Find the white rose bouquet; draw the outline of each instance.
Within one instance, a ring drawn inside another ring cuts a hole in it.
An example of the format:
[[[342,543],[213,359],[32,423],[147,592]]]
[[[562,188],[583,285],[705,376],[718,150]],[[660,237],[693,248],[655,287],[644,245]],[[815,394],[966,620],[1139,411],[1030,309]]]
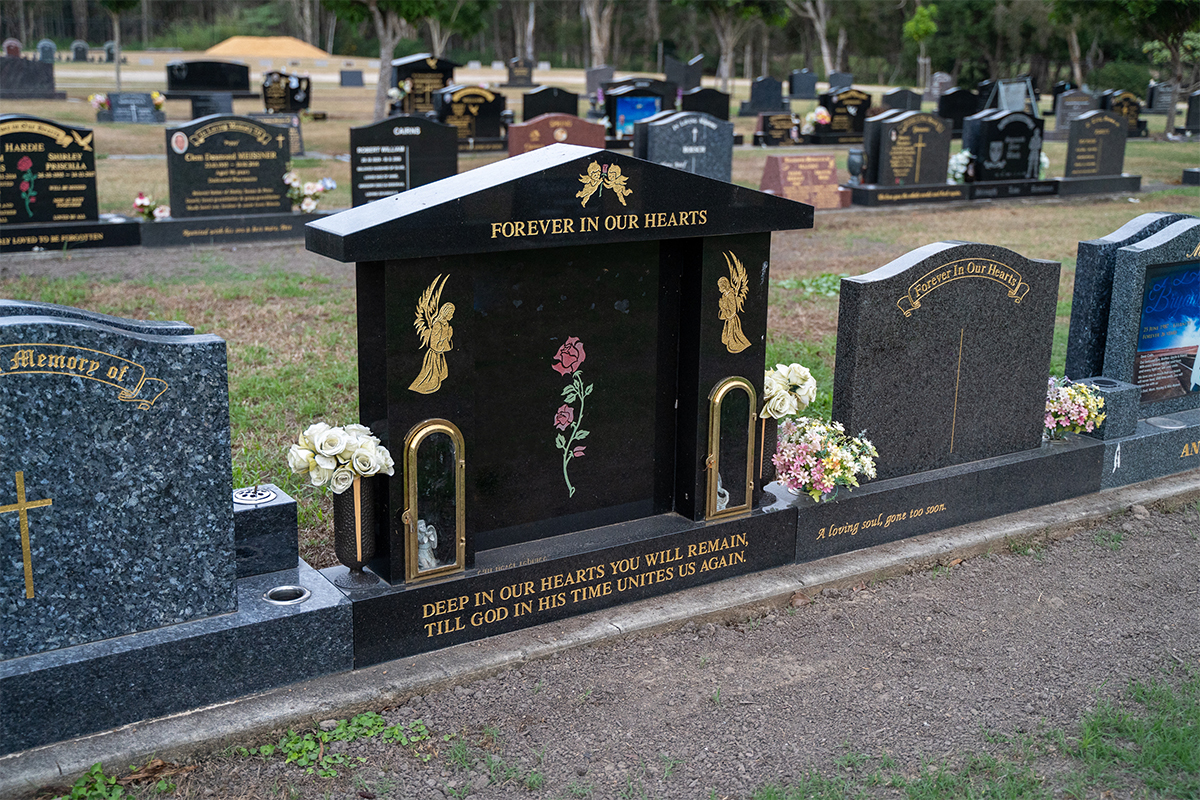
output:
[[[294,206],[298,206],[303,213],[311,213],[315,211],[324,193],[337,188],[337,184],[333,179],[326,177],[314,182],[302,182],[295,170],[290,170],[284,175],[283,180],[287,187],[286,193]]]
[[[804,409],[816,398],[816,382],[808,369],[797,363],[789,365],[778,364],[774,370],[765,370],[764,382],[763,407],[759,417],[780,419],[784,417],[794,416]]]
[[[289,466],[294,474],[307,474],[312,485],[319,487],[328,484],[335,494],[340,494],[352,486],[356,477],[368,477],[381,473],[394,476],[394,462],[388,451],[372,433],[368,427],[355,424],[336,428],[320,422],[312,425],[301,433],[297,444],[292,445],[287,456]]]

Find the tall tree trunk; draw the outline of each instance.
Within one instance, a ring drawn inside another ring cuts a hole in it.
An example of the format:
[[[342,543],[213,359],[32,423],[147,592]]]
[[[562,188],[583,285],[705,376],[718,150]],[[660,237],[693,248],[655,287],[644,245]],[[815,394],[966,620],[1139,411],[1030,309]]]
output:
[[[1166,134],[1174,134],[1177,109],[1177,101],[1179,100],[1182,86],[1183,71],[1182,56],[1182,39],[1173,43],[1169,42],[1164,42],[1171,57],[1172,71],[1171,83],[1172,87],[1172,100],[1167,109],[1166,128]]]
[[[771,34],[770,27],[764,23],[760,27],[761,37],[761,66],[759,74],[764,75],[770,74],[770,63],[769,50]]]
[[[1067,40],[1071,65],[1072,79],[1076,86],[1083,86],[1082,55],[1078,37],[1077,24],[1074,19],[1067,32]]]
[[[23,43],[29,41],[27,21],[27,15],[25,5],[25,0],[17,0],[17,9],[19,22],[18,25],[18,37]]]
[[[525,52],[526,46],[528,6],[521,2],[513,2],[509,4],[511,10],[514,45],[514,53],[520,56]]]
[[[743,77],[749,82],[753,81],[751,66],[753,51],[753,46],[748,36],[743,46]]]
[[[142,48],[148,47],[150,39],[150,25],[151,13],[150,0],[142,0],[141,7],[141,18]]]
[[[732,76],[736,47],[750,26],[748,21],[737,16],[735,11],[725,8],[710,11],[710,18],[711,26],[717,37],[721,52],[719,70],[723,92],[730,93],[729,83]]]
[[[115,73],[116,89],[117,93],[121,93],[121,51],[120,18],[119,14],[110,12],[110,17],[112,21],[113,31]]]
[[[830,18],[830,12],[828,0],[785,0],[787,7],[799,16],[805,17],[811,21],[814,33],[818,41],[826,74],[826,78],[836,70],[833,55],[828,40],[828,29]]]
[[[87,0],[72,0],[72,13],[74,24],[75,34],[75,38],[87,41],[89,29],[88,20],[88,4]]]
[[[616,5],[614,0],[582,0],[583,8],[586,14],[590,33],[591,66],[599,66],[607,63],[613,27],[612,23]]]
[[[662,65],[658,57],[659,47],[661,36],[661,27],[658,4],[658,0],[648,0],[647,4],[646,31],[646,39],[651,48],[655,62],[655,71],[661,71]]]
[[[529,0],[526,25],[525,42],[525,57],[528,61],[533,62],[535,55],[536,4],[534,0]]]
[[[331,55],[334,47],[337,18],[336,13],[330,12],[327,18],[326,33],[326,44],[325,51]]]
[[[845,72],[847,67],[846,54],[846,50],[848,42],[848,37],[845,27],[839,28],[836,51],[835,64],[837,71]]]
[[[375,98],[374,121],[379,121],[385,118],[387,113],[388,91],[391,87],[392,71],[391,62],[397,45],[401,38],[402,21],[394,11],[380,11],[377,0],[369,0],[368,5],[371,14],[380,48],[380,65]]]

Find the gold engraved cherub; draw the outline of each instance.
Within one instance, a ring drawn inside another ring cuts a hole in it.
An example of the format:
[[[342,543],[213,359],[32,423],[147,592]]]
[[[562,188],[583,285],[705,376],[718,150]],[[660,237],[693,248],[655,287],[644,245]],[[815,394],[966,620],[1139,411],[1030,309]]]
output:
[[[452,340],[453,331],[450,323],[455,309],[452,303],[438,304],[448,276],[438,275],[423,293],[417,305],[414,325],[421,340],[421,347],[426,348],[421,371],[409,389],[422,394],[431,394],[439,390],[442,381],[446,379],[448,372],[444,354],[452,349]]]
[[[730,273],[729,278],[721,277],[717,281],[721,296],[718,304],[719,312],[719,319],[723,321],[722,342],[730,353],[739,353],[752,345],[742,332],[739,315],[743,308],[748,292],[748,278],[746,270],[738,258],[730,252],[723,253]]]
[[[580,175],[579,180],[584,186],[575,196],[582,199],[581,206],[586,207],[586,204],[595,192],[601,188],[602,182],[602,168],[598,163],[593,161],[588,166],[586,175]]]
[[[615,192],[622,206],[626,205],[625,197],[632,194],[632,190],[626,187],[628,176],[623,176],[619,164],[612,164],[607,171],[607,176],[604,181],[604,186]]]

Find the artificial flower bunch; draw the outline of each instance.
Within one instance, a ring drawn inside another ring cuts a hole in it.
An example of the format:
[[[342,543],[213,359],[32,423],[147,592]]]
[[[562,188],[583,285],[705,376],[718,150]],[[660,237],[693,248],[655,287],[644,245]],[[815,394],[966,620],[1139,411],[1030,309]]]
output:
[[[156,221],[168,218],[170,215],[170,207],[166,205],[160,205],[140,191],[133,202],[133,208],[134,212],[149,221]]]
[[[319,422],[310,426],[300,434],[297,444],[292,445],[287,456],[289,466],[294,474],[307,474],[312,485],[318,487],[328,484],[335,494],[340,494],[352,486],[356,477],[368,477],[381,473],[394,476],[394,462],[388,451],[366,426],[355,424],[338,427]]]
[[[774,370],[766,370],[764,376],[763,407],[760,413],[760,418],[773,418],[778,419],[788,416],[793,416],[803,410],[816,398],[816,381],[807,368],[797,363],[788,365],[778,364]]]
[[[1059,378],[1052,376],[1049,379],[1044,422],[1047,436],[1052,439],[1061,439],[1066,432],[1078,433],[1091,432],[1105,420],[1106,414],[1102,410],[1106,401],[1087,385],[1072,382],[1067,378]]]
[[[974,158],[970,151],[965,149],[960,151],[950,158],[948,162],[948,167],[947,182],[951,183],[962,184],[966,183],[969,168]]]
[[[302,182],[295,170],[289,170],[282,178],[288,187],[287,194],[294,206],[299,205],[301,211],[305,213],[312,213],[316,208],[323,193],[337,188],[337,183],[330,178],[326,177],[314,182]]]
[[[779,428],[777,453],[772,460],[776,468],[778,480],[793,491],[805,493],[818,501],[841,486],[857,487],[859,474],[873,479],[876,474],[874,458],[878,456],[876,449],[863,432],[857,437],[847,436],[842,424],[806,417],[782,422]]]
[[[111,110],[111,102],[106,93],[98,93],[89,95],[88,100],[94,110],[99,111],[104,110],[106,111]]]
[[[1050,161],[1046,153],[1043,150],[1040,154],[1038,179],[1041,180],[1045,179],[1046,172],[1049,167]]]
[[[156,90],[151,92],[151,98],[155,111],[162,111],[165,106],[165,96]]]
[[[818,125],[829,125],[832,120],[831,114],[827,108],[823,106],[818,106],[815,110],[808,113],[805,117],[801,132],[806,135],[814,133]]]

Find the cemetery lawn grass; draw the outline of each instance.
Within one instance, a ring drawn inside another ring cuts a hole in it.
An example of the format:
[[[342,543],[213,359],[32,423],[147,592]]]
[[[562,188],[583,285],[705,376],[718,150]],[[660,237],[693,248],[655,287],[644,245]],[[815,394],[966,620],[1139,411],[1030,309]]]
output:
[[[235,487],[274,482],[299,501],[301,556],[318,568],[335,564],[331,542],[332,503],[324,492],[310,488],[287,471],[285,453],[301,429],[318,420],[340,425],[357,420],[356,322],[352,264],[342,265],[304,250],[299,243],[262,246],[74,251],[13,258],[0,268],[0,296],[64,304],[124,317],[186,321],[200,332],[217,334],[227,341]],[[1200,189],[1181,189],[1141,195],[1136,205],[1123,198],[1062,201],[1011,201],[961,206],[818,213],[814,230],[778,233],[774,238],[765,366],[796,361],[811,368],[818,381],[818,397],[806,413],[827,418],[830,414],[840,276],[864,274],[919,246],[944,239],[979,240],[1009,248],[1028,256],[1063,262],[1052,371],[1062,374],[1070,310],[1076,241],[1103,236],[1146,210],[1194,213],[1200,208]]]

